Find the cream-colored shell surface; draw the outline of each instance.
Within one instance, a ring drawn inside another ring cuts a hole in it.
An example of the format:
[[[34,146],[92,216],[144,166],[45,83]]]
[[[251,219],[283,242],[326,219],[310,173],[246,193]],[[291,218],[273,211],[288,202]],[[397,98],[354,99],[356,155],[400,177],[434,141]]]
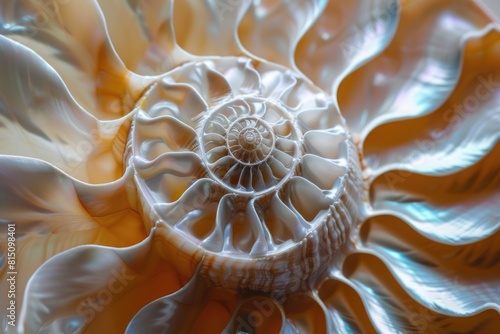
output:
[[[500,142],[500,32],[498,4],[491,0],[329,0],[2,0],[0,8],[0,332],[9,334],[280,333],[496,333],[500,327]]]

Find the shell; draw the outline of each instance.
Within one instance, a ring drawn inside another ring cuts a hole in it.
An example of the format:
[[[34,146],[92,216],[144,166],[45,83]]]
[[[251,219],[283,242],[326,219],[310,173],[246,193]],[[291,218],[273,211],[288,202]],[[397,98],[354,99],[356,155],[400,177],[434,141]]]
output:
[[[500,8],[495,0],[358,0],[354,1],[292,0],[163,0],[141,1],[109,0],[6,0],[0,2],[0,296],[3,333],[75,333],[496,333],[500,327],[500,216],[498,208],[500,197],[500,69]]]
[[[185,64],[158,79],[139,102],[129,140],[130,155],[127,159],[133,166],[144,217],[148,217],[149,228],[160,225],[171,231],[166,242],[176,249],[183,249],[184,256],[192,258],[202,257],[200,275],[208,278],[213,285],[231,289],[248,289],[266,292],[281,290],[285,293],[308,288],[310,279],[326,269],[324,264],[344,248],[352,226],[356,225],[363,209],[360,199],[362,188],[358,154],[332,99],[309,82],[281,66],[265,63],[253,64],[251,59],[226,57],[218,59]]]

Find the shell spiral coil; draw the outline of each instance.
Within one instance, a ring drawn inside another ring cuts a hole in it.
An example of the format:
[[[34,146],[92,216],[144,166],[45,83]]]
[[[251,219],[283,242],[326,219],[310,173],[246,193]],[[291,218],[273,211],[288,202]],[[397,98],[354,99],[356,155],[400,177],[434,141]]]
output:
[[[180,243],[189,257],[203,256],[200,272],[215,285],[233,289],[247,289],[267,292],[281,290],[288,292],[306,289],[323,263],[342,250],[362,207],[359,201],[361,191],[359,163],[356,150],[332,99],[311,83],[279,65],[254,63],[250,59],[226,57],[186,64],[159,79],[140,100],[128,144],[131,148],[130,160],[134,167],[137,186],[151,227],[161,224],[174,231],[170,243]]]
[[[496,0],[0,0],[0,309],[0,332],[8,334],[135,334],[154,333],[253,334],[497,333],[500,326],[500,172],[500,6]]]

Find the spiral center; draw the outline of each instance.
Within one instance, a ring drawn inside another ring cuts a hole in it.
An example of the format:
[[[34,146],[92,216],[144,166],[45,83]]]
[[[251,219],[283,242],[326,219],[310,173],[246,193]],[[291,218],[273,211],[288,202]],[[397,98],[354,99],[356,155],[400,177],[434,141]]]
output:
[[[228,102],[211,111],[203,124],[200,139],[201,152],[209,173],[221,185],[230,191],[241,195],[258,196],[274,191],[295,173],[295,168],[300,154],[299,145],[299,134],[286,110],[275,104],[257,97],[248,97],[243,99],[236,99]]]
[[[262,136],[258,133],[256,129],[250,128],[246,128],[241,132],[239,140],[239,144],[243,147],[242,148],[248,151],[252,151],[258,148],[262,139]]]
[[[263,162],[268,158],[274,147],[274,142],[275,142],[273,130],[266,122],[254,117],[250,117],[249,116],[237,118],[229,127],[226,138],[227,144],[227,148],[231,155],[233,157],[240,163],[244,165],[256,165]]]

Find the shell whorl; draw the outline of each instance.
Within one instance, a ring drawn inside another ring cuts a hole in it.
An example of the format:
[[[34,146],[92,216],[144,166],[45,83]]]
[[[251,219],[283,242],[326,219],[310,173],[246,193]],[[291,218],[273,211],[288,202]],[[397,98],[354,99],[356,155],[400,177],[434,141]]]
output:
[[[200,273],[213,285],[233,289],[289,292],[305,289],[318,271],[326,269],[320,265],[341,251],[348,241],[351,228],[358,220],[361,186],[357,151],[333,102],[327,95],[302,77],[278,65],[255,63],[248,59],[228,57],[187,64],[159,78],[137,105],[137,112],[129,138],[129,156],[126,161],[134,166],[136,183],[146,222],[165,230],[166,243],[178,251],[178,266],[201,262]]]

